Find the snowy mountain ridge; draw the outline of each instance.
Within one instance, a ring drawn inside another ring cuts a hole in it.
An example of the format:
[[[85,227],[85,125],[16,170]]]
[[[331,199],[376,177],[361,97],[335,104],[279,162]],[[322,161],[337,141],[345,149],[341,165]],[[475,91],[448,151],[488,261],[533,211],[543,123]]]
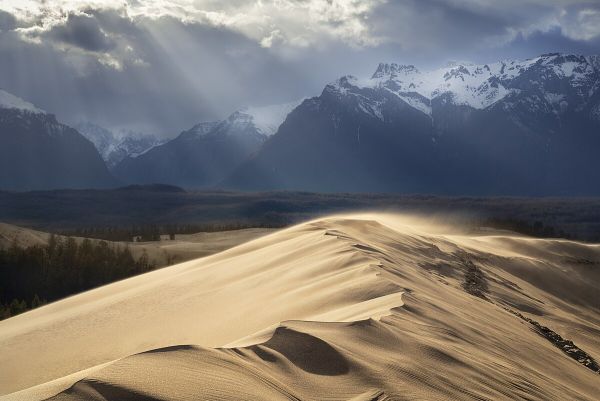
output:
[[[367,79],[359,79],[353,76],[345,76],[327,86],[326,90],[339,95],[357,95],[360,90],[370,89],[387,91],[397,96],[414,108],[428,115],[432,114],[432,100],[447,96],[453,104],[471,107],[477,109],[485,109],[512,95],[518,95],[522,90],[539,89],[545,96],[545,101],[550,104],[557,104],[565,100],[556,81],[572,88],[577,102],[585,103],[600,87],[600,56],[582,56],[553,53],[522,61],[507,60],[489,64],[478,65],[465,63],[452,63],[444,68],[423,72],[412,65],[402,65],[394,63],[380,63],[373,75]],[[361,100],[359,105],[368,112],[378,117],[377,105]]]
[[[444,68],[423,72],[413,65],[380,64],[372,76],[361,79],[346,75],[324,88],[320,95],[307,100],[297,107],[271,140],[267,141],[258,153],[238,167],[224,183],[232,188],[248,190],[267,190],[280,189],[334,192],[390,192],[464,195],[587,196],[600,194],[600,160],[597,155],[600,144],[600,57],[547,54],[532,59],[477,65],[456,62]]]
[[[74,127],[83,135],[92,142],[110,169],[115,166],[126,157],[136,157],[165,142],[167,140],[157,138],[152,135],[144,135],[134,132],[119,131],[115,132],[90,122],[81,122]]]
[[[203,136],[216,133],[240,134],[246,132],[250,132],[267,137],[271,136],[276,133],[280,125],[291,111],[301,103],[305,99],[298,100],[286,103],[258,107],[252,106],[242,108],[232,113],[225,120],[217,121],[201,122],[184,133],[187,135],[192,135]]]
[[[192,128],[185,132],[186,135],[195,136],[203,136],[207,134],[213,130],[220,122],[218,121],[211,121],[207,122],[201,122],[193,126]]]

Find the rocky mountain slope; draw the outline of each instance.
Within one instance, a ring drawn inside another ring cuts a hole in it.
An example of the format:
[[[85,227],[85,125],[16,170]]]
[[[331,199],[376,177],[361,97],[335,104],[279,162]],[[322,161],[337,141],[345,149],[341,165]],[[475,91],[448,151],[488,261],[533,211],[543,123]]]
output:
[[[0,189],[9,190],[22,190],[68,188],[102,188],[116,185],[116,181],[109,172],[93,144],[74,129],[57,121],[54,115],[49,114],[27,102],[0,89]]]
[[[278,131],[251,160],[239,167],[226,182],[226,186],[248,189],[284,188],[323,191],[380,191],[486,195],[600,195],[600,161],[597,156],[600,143],[600,57],[548,54],[533,59],[482,65],[459,64],[424,73],[413,66],[380,64],[370,79],[362,79],[346,76],[326,86],[321,95],[305,101],[289,115]]]
[[[276,132],[280,124],[297,103],[280,105],[248,108],[234,112],[224,120],[215,122],[203,122],[182,133],[174,139],[162,145],[155,147],[136,157],[127,157],[115,167],[114,172],[123,182],[144,184],[151,183],[167,183],[192,188],[199,188],[217,185],[245,160],[259,150],[268,137]]]

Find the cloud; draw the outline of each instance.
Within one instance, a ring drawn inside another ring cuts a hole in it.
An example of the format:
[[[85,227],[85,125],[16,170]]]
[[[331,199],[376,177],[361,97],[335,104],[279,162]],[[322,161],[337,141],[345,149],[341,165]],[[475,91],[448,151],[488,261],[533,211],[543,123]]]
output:
[[[23,32],[15,30],[0,35],[0,86],[58,115],[62,120],[73,123],[81,119],[96,121],[105,125],[143,130],[165,135],[172,135],[202,120],[222,118],[234,110],[245,105],[287,101],[302,96],[307,86],[304,77],[295,67],[279,59],[267,49],[240,33],[221,27],[197,23],[185,23],[174,17],[151,18],[147,17],[131,18],[115,10],[96,10],[84,17],[85,36],[75,38],[70,35],[75,31],[70,24],[56,25],[49,29]],[[21,40],[24,34],[40,40]],[[93,35],[104,35],[113,41],[106,42],[104,37],[99,38]],[[95,24],[88,23],[92,16]],[[78,19],[77,29],[82,25]]]
[[[390,3],[387,7],[378,9],[372,19],[372,29],[379,32],[380,36],[385,37],[388,42],[397,43],[404,48],[425,51],[438,51],[448,47],[457,49],[483,45],[483,40],[493,38],[499,38],[507,33],[507,19],[502,13],[494,13],[464,4],[457,4],[450,2],[442,2],[435,0],[406,0],[408,1]]]
[[[535,32],[546,32],[558,28],[569,38],[584,41],[591,40],[600,34],[600,5],[591,0],[504,0],[500,2],[488,0],[231,0],[125,0],[121,1],[101,0],[50,0],[43,2],[28,0],[7,0],[1,7],[11,12],[21,21],[30,24],[30,28],[22,28],[23,37],[32,40],[53,40],[89,51],[107,53],[121,65],[129,55],[121,49],[116,49],[115,40],[124,41],[117,31],[122,28],[120,22],[110,21],[105,17],[108,9],[120,17],[136,21],[147,19],[173,18],[185,24],[198,24],[234,31],[284,57],[294,56],[309,47],[323,51],[335,46],[347,46],[355,49],[397,45],[401,48],[428,52],[441,51],[448,47],[459,49],[500,47],[521,35],[527,36]],[[129,42],[129,48],[136,48]]]
[[[597,1],[577,0],[275,0],[3,0],[0,6],[0,86],[58,114],[59,118],[71,122],[86,118],[107,125],[151,130],[171,135],[201,120],[219,118],[239,107],[289,101],[304,96],[317,95],[325,84],[344,74],[371,75],[378,61],[400,61],[418,65],[422,68],[436,67],[451,58],[487,62],[507,57],[524,58],[551,51],[600,53],[600,6]]]
[[[83,13],[79,14],[70,13],[63,24],[53,26],[49,31],[45,33],[47,38],[93,52],[106,52],[116,48],[116,41],[108,35],[101,27],[99,21],[94,16]]]
[[[387,42],[396,43],[406,49],[412,49],[420,51],[443,52],[448,49],[455,51],[501,48],[519,37],[527,37],[534,34],[560,30],[565,37],[582,41],[593,40],[600,32],[600,5],[595,2],[571,0],[504,0],[500,2],[484,0],[405,0],[400,2],[389,2],[385,5],[374,10],[370,19],[370,31]]]
[[[269,39],[274,31],[280,32],[280,39],[288,45],[303,47],[318,44],[322,39],[337,40],[356,46],[374,44],[378,41],[368,30],[366,20],[372,9],[385,2],[382,0],[265,0],[243,1],[238,0],[226,1],[204,0],[135,0],[123,1],[97,0],[80,1],[70,0],[51,0],[44,2],[38,2],[31,0],[5,0],[6,4],[0,5],[23,20],[33,22],[40,27],[51,27],[63,19],[65,14],[74,14],[87,10],[123,9],[133,18],[149,18],[172,17],[187,23],[201,23],[228,28],[237,31],[258,42]]]
[[[562,12],[558,22],[556,25],[561,27],[565,35],[570,38],[576,40],[589,41],[600,37],[600,4],[585,4],[567,8]]]

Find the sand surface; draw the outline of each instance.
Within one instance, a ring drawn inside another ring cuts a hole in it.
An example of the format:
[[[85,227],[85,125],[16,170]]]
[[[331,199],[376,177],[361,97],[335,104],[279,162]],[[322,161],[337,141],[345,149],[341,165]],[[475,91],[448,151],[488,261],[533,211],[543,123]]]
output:
[[[14,244],[20,247],[28,247],[36,245],[43,245],[47,244],[50,237],[48,233],[0,222],[0,248],[7,248]]]
[[[514,400],[598,400],[600,375],[567,355],[539,332],[532,321],[573,342],[590,358],[600,361],[600,246],[560,240],[542,240],[495,232],[465,233],[455,226],[400,216],[376,214],[324,218],[279,231],[211,256],[186,262],[93,290],[0,322],[0,392],[5,400],[224,400],[228,399],[277,400]]]

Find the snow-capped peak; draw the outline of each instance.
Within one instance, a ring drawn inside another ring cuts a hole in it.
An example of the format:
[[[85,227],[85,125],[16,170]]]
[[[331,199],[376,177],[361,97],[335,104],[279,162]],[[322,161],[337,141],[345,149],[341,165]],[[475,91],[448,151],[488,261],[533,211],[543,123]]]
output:
[[[393,78],[400,76],[406,76],[414,74],[419,74],[419,70],[413,65],[401,65],[394,63],[379,63],[378,67],[374,74],[373,73],[372,79],[379,79],[384,77]]]
[[[250,116],[251,116],[253,123],[259,132],[266,136],[270,136],[276,133],[279,127],[286,118],[288,114],[300,104],[305,99],[300,99],[288,103],[259,107],[248,107],[240,111]]]
[[[183,133],[187,136],[191,135],[200,137],[210,135],[228,133],[226,134],[245,135],[249,132],[253,132],[265,136],[270,136],[276,133],[279,127],[289,113],[301,103],[305,99],[300,99],[295,101],[281,104],[257,107],[245,107],[232,113],[224,120],[213,122],[201,122]]]
[[[207,134],[213,130],[219,123],[219,121],[210,121],[208,122],[201,122],[192,127],[191,129],[187,131],[188,134],[192,134],[198,136],[203,136]]]
[[[471,66],[475,65],[474,63],[466,61],[451,60],[447,62],[445,66],[447,68],[452,68],[462,66]]]
[[[26,111],[34,113],[39,113],[46,114],[46,112],[36,107],[31,103],[24,100],[1,89],[0,90],[0,109],[14,109]]]
[[[600,59],[596,56],[582,56],[553,53],[522,61],[508,60],[488,64],[452,63],[442,68],[424,72],[411,65],[401,65],[393,63],[380,63],[371,78],[364,80],[348,76],[328,85],[326,89],[340,95],[357,94],[354,89],[369,88],[389,91],[404,100],[411,106],[427,114],[431,114],[431,100],[444,95],[449,98],[454,104],[470,106],[476,109],[484,109],[512,94],[517,93],[530,85],[531,79],[535,79],[538,87],[544,90],[545,82],[552,79],[567,80],[573,88],[586,87],[597,88],[600,84]],[[582,89],[578,93],[582,100],[592,94]],[[523,74],[535,69],[531,78],[519,79]]]

